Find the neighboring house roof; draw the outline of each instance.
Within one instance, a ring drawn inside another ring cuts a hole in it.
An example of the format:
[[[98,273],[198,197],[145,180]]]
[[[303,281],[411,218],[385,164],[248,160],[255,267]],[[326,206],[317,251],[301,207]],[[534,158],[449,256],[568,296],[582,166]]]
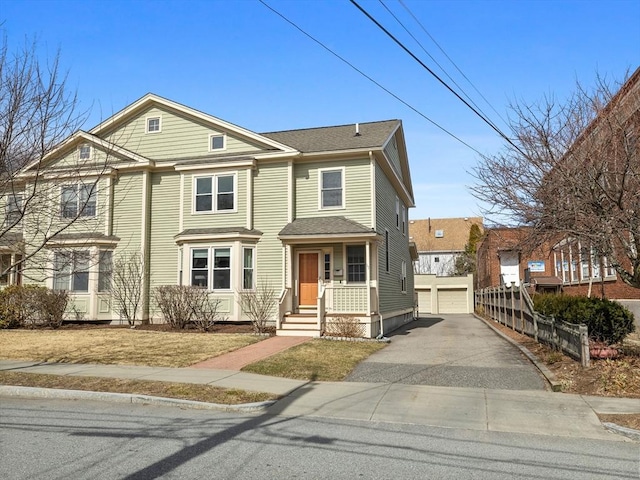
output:
[[[401,124],[400,120],[385,120],[387,121],[368,122],[358,124],[359,134],[356,134],[356,128],[355,124],[283,131],[263,133],[261,135],[294,148],[304,153],[340,150],[375,148],[382,148],[390,137]]]
[[[376,235],[375,231],[357,222],[342,216],[333,216],[329,217],[299,218],[288,224],[280,231],[279,237],[296,236],[322,236],[333,235],[337,236],[352,235]]]
[[[468,242],[470,229],[473,224],[478,225],[482,231],[483,227],[483,217],[467,217],[465,218],[443,218],[416,220],[409,221],[409,235],[416,244],[418,252],[462,252]]]

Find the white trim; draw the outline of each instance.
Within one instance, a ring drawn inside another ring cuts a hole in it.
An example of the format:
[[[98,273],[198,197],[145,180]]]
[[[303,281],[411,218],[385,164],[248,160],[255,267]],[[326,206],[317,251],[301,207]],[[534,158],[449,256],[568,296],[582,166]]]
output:
[[[247,196],[246,201],[247,218],[246,219],[246,228],[250,230],[253,229],[253,214],[254,216],[253,208],[253,169],[247,169],[246,172],[247,192],[246,193]]]
[[[105,218],[105,225],[104,234],[108,236],[111,234],[112,226],[112,214],[113,214],[111,206],[112,205],[113,187],[113,182],[111,176],[107,176],[105,180],[106,182],[106,198],[104,203],[106,207],[104,212]],[[96,202],[96,214],[98,206]]]
[[[332,167],[320,168],[318,170],[318,210],[342,210],[346,209],[346,169],[344,165],[343,166],[331,168]],[[340,206],[322,206],[322,195],[323,173],[328,172],[335,172],[340,170],[341,174],[341,189],[342,193],[341,204]]]
[[[179,232],[183,231],[184,227],[183,228],[184,222],[184,207],[185,185],[185,178],[186,178],[185,174],[181,172],[180,175],[180,189],[179,193],[180,197],[179,202],[179,215],[178,222],[179,220],[178,230]]]
[[[369,151],[370,167],[370,187],[371,209],[371,221],[372,229],[376,231],[377,219],[377,213],[376,184],[376,177],[375,173],[376,169],[376,165],[375,158],[372,151]]]
[[[211,152],[221,152],[226,151],[227,147],[227,137],[226,133],[210,133],[208,136],[208,151]],[[214,150],[212,143],[213,138],[217,138],[222,136],[223,144],[222,148],[215,148]]]
[[[202,170],[209,171],[215,171],[227,169],[233,169],[237,170],[243,168],[255,168],[256,164],[256,160],[239,160],[235,161],[227,161],[213,166],[212,163],[205,163],[190,165],[177,165],[174,163],[163,163],[163,166],[173,166],[175,171],[179,172],[184,171]]]
[[[237,240],[258,241],[261,237],[261,235],[240,233],[235,232],[233,233],[206,234],[178,235],[174,237],[176,244],[180,245],[198,242],[209,242]]]
[[[239,285],[239,291],[255,291],[257,284],[257,260],[256,262],[257,250],[256,245],[241,245],[239,249],[240,251],[240,257],[241,273]],[[250,289],[245,289],[244,282],[244,274],[246,268],[244,264],[244,257],[245,249],[248,249],[252,251],[252,257],[251,259],[252,263],[251,267],[252,273],[252,285]]]
[[[234,286],[235,275],[234,274],[234,267],[237,267],[237,257],[234,263],[234,255],[237,249],[233,243],[223,243],[219,244],[195,245],[187,246],[189,251],[188,260],[188,280],[187,285],[192,286],[193,254],[193,250],[207,250],[207,290],[212,292],[221,293],[229,293],[235,291]],[[215,253],[215,250],[221,250],[224,249],[229,249],[229,288],[213,289]]]
[[[293,160],[289,160],[287,166],[288,171],[287,186],[287,223],[293,222],[294,216],[294,208],[295,186],[294,171]]]
[[[151,115],[145,116],[145,134],[157,134],[162,132],[162,115],[158,114],[160,115]],[[158,129],[156,130],[149,130],[149,123],[151,120],[155,120],[157,119],[158,121]]]

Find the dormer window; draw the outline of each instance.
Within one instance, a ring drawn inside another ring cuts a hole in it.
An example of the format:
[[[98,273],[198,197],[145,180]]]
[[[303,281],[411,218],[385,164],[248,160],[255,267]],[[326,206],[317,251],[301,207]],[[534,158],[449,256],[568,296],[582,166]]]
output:
[[[217,134],[215,135],[210,135],[209,140],[209,147],[210,151],[226,150],[226,135],[222,134]]]
[[[88,144],[84,144],[79,147],[79,159],[82,160],[89,160],[91,157],[91,146]]]
[[[161,117],[148,117],[146,120],[146,129],[147,133],[159,133],[161,130]]]

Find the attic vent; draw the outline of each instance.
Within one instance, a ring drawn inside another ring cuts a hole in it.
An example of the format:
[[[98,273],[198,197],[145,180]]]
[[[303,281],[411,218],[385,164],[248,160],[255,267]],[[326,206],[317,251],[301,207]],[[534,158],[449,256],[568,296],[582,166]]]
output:
[[[444,236],[444,231],[442,230],[435,230],[435,237],[438,238],[443,238]]]

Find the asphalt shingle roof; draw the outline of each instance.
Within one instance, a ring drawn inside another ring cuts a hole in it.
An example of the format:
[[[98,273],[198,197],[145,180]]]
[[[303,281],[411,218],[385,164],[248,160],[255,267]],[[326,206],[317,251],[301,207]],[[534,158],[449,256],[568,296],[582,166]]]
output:
[[[216,228],[203,228],[187,229],[181,232],[173,238],[177,237],[191,235],[206,235],[229,234],[235,234],[262,235],[262,232],[254,229],[250,230],[243,227],[220,227]]]
[[[387,120],[385,121],[359,123],[359,135],[356,135],[356,129],[355,124],[304,129],[263,133],[261,135],[294,148],[302,152],[315,152],[369,148],[381,148],[400,124],[400,120]]]
[[[281,236],[302,235],[327,235],[331,234],[335,235],[346,234],[368,234],[375,233],[373,230],[359,223],[341,216],[333,216],[329,217],[305,218],[296,219],[284,227],[279,234]]]
[[[409,222],[409,234],[415,243],[419,252],[440,251],[463,251],[469,239],[470,226],[476,223],[482,230],[483,226],[483,221],[482,217],[467,217],[465,218],[436,218],[417,220],[413,220]],[[436,237],[436,231],[441,231],[442,237]]]

